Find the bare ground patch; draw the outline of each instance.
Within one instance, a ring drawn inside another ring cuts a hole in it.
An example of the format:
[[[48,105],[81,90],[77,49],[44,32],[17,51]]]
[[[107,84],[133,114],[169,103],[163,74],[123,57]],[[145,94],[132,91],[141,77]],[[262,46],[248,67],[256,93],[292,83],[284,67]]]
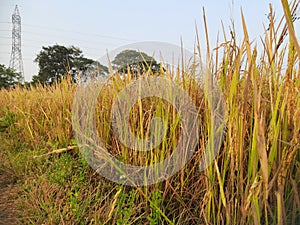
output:
[[[0,171],[0,225],[4,225],[17,224],[17,207],[16,203],[18,188],[16,183],[12,176],[8,172],[1,170]]]

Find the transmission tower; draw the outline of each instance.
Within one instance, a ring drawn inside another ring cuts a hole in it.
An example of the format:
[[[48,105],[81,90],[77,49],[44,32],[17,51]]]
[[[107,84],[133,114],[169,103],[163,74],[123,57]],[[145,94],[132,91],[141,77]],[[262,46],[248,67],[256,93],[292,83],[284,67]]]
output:
[[[21,18],[19,12],[18,7],[16,4],[14,12],[12,16],[12,22],[13,26],[12,31],[12,50],[10,59],[10,63],[9,67],[20,73],[22,78],[21,77],[22,80],[20,81],[24,82],[24,74],[22,57],[21,50]]]

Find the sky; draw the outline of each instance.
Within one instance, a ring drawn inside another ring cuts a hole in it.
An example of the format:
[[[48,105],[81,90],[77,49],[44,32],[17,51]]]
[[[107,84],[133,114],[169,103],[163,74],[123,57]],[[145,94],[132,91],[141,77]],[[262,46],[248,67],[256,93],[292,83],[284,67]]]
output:
[[[222,31],[221,22],[228,31],[232,20],[234,21],[238,40],[242,41],[241,13],[242,9],[247,22],[250,39],[258,43],[264,32],[263,25],[267,27],[268,23],[269,4],[271,3],[276,13],[278,20],[283,13],[280,0],[255,0],[251,1],[241,0],[156,0],[149,1],[137,0],[102,0],[94,1],[88,0],[84,1],[74,0],[54,0],[50,1],[40,0],[0,0],[0,63],[9,66],[12,44],[12,26],[11,19],[15,6],[18,5],[22,23],[22,54],[25,80],[30,81],[33,75],[38,74],[38,65],[33,61],[44,46],[51,46],[57,44],[67,46],[75,46],[80,48],[85,56],[98,61],[109,52],[126,45],[142,42],[159,42],[168,43],[175,46],[181,46],[181,40],[185,48],[192,51],[195,43],[196,26],[201,40],[204,40],[205,35],[203,27],[203,7],[205,10],[211,44],[213,47],[218,33]]]

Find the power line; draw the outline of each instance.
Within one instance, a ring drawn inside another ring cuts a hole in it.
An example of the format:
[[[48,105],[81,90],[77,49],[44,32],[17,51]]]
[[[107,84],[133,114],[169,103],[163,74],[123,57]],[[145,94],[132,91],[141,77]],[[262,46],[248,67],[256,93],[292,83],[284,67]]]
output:
[[[34,39],[30,39],[22,38],[23,44],[22,43],[22,47],[29,47],[36,48],[40,48],[41,46],[36,43],[41,43],[44,41],[42,40]],[[93,47],[98,44],[95,42],[94,42],[95,44],[90,43],[92,42],[91,41],[80,39],[71,39],[74,41],[87,42],[92,44],[92,45],[91,46],[85,45],[81,45],[78,47],[91,50],[97,50],[97,51],[100,49]],[[24,44],[24,42],[34,42],[36,44],[35,46],[26,44]],[[10,37],[4,36],[0,36],[0,39],[11,39]],[[4,43],[0,44],[0,45],[7,46],[10,44],[2,44]],[[25,33],[27,32],[23,31],[21,32]],[[105,51],[104,47],[102,50]],[[57,41],[58,40],[54,41],[57,42]],[[102,43],[103,45],[103,42]]]
[[[119,40],[126,41],[138,41],[136,40],[130,39],[117,37],[115,36],[108,35],[104,35],[89,33],[80,32],[72,30],[63,29],[59,28],[50,28],[52,30],[60,31],[74,34],[78,34],[88,36],[93,36],[103,38]],[[39,26],[34,25],[24,24],[24,26],[37,28],[42,29],[50,30],[49,29],[49,28]]]
[[[93,33],[89,33],[81,32],[73,30],[70,30],[58,28],[53,28],[38,26],[37,25],[23,24],[24,27],[31,27],[37,29],[50,30],[55,31],[65,32],[67,33],[78,34],[91,37],[91,36],[103,38],[110,39],[112,39],[124,41],[131,41],[135,42],[139,40],[134,39],[122,38],[110,35],[104,35]],[[11,22],[0,22],[0,23],[11,24]]]
[[[85,39],[81,39],[72,37],[73,38],[68,38],[69,41],[83,42],[92,44],[92,46],[82,45],[79,46],[82,48],[88,49],[92,50],[94,50],[96,49],[94,46],[100,43],[94,40],[93,41]],[[40,37],[41,36],[47,36],[47,38],[51,37],[56,38],[62,38],[61,35],[53,34],[49,35],[42,32],[38,32],[34,31],[35,32],[29,31],[27,31],[23,29],[22,32],[22,33],[27,34],[32,34]],[[32,42],[39,43],[37,42],[42,42],[45,40],[37,39],[30,39],[22,38],[22,41],[28,42]],[[101,45],[105,44],[108,45],[114,45],[114,43],[112,42],[105,42],[101,41]],[[10,39],[10,37],[4,36],[0,36],[1,39]],[[53,40],[53,41],[57,42],[57,39]],[[86,34],[84,35],[89,35],[87,34]],[[49,40],[47,41],[52,41],[50,40]],[[63,40],[62,40],[63,42],[65,41]],[[41,47],[39,46],[38,46],[36,47]],[[96,43],[94,44],[91,43]],[[27,44],[26,46],[28,46]]]

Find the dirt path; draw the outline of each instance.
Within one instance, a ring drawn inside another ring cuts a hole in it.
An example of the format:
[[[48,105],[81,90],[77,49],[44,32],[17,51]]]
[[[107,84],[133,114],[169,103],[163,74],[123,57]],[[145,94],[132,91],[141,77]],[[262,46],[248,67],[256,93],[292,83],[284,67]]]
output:
[[[16,208],[17,210],[16,204],[17,190],[17,186],[14,182],[13,178],[9,174],[4,171],[0,169],[0,225],[13,225],[17,224],[17,215]]]

